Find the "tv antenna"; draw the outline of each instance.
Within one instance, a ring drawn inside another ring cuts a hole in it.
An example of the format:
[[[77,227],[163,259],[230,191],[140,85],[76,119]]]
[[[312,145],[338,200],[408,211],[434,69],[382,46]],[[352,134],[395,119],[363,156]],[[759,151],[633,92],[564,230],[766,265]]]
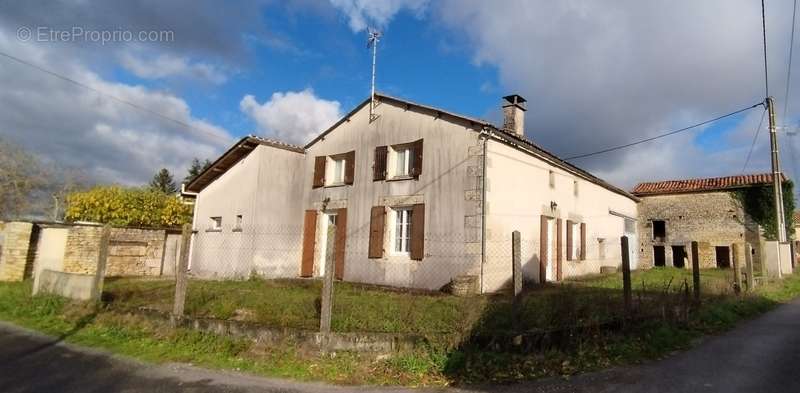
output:
[[[372,63],[371,86],[370,113],[370,121],[376,120],[375,109],[375,85],[376,67],[377,45],[382,34],[381,32],[373,28],[368,28],[368,40],[367,47],[373,49],[372,56]]]

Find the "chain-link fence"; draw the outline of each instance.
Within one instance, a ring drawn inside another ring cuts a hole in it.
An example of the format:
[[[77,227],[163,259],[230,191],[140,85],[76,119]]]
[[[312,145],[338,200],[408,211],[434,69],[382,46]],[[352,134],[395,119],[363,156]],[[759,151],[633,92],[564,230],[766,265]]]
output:
[[[138,282],[134,279],[117,280],[107,287],[113,298],[132,306],[153,308],[193,318],[209,318],[251,323],[267,327],[337,332],[376,332],[410,334],[443,334],[462,338],[618,326],[622,321],[656,318],[684,321],[694,303],[694,272],[690,269],[656,269],[636,271],[635,253],[627,254],[631,267],[629,302],[625,300],[620,239],[548,239],[541,237],[520,236],[519,253],[522,292],[514,295],[514,244],[511,233],[487,238],[483,243],[462,235],[425,233],[423,257],[418,261],[386,239],[383,257],[370,258],[370,233],[348,232],[344,248],[332,225],[306,249],[304,245],[302,228],[284,227],[237,228],[193,232],[184,267],[177,265],[177,287],[170,281]],[[732,270],[702,270],[703,301],[734,294]],[[326,277],[332,285],[323,290]],[[173,308],[175,300],[184,306]]]

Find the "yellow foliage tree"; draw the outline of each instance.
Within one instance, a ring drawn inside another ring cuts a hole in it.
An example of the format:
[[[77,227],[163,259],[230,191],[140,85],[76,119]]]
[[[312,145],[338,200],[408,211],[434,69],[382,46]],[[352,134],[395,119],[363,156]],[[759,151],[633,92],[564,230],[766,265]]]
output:
[[[70,194],[67,198],[66,221],[88,221],[111,224],[117,226],[166,227],[175,227],[192,221],[192,207],[181,202],[178,197],[142,188],[127,188],[116,186],[98,186],[84,192],[77,192]]]

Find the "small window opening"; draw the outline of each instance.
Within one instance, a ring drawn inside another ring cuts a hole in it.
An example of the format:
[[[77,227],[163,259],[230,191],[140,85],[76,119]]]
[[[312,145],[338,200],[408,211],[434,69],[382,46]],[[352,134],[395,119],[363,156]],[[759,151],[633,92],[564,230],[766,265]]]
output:
[[[660,241],[664,241],[666,238],[666,225],[665,221],[661,220],[652,220],[653,230],[653,240]]]
[[[211,223],[211,229],[216,230],[221,230],[222,228],[222,217],[220,216],[216,216],[214,217],[210,217]]]
[[[554,171],[550,170],[549,173],[549,187],[551,188],[555,188],[555,175]]]

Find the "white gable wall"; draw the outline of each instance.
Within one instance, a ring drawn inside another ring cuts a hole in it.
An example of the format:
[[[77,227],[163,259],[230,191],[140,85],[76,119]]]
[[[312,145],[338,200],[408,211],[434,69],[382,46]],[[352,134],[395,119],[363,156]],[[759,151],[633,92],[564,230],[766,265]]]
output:
[[[350,281],[409,287],[437,289],[449,282],[452,277],[469,272],[475,274],[480,256],[465,251],[465,191],[475,187],[475,181],[468,176],[468,168],[474,165],[468,154],[469,147],[477,145],[480,126],[446,117],[438,119],[436,113],[391,102],[382,102],[376,107],[377,119],[370,124],[368,105],[364,107],[307,150],[305,166],[306,179],[304,183],[305,209],[321,210],[324,199],[329,198],[328,209],[347,207],[347,238],[344,279]],[[387,214],[384,259],[368,259],[370,211],[373,206],[390,206],[414,203],[425,203],[425,258],[421,261],[410,260],[407,256],[393,256],[389,246],[392,222]],[[418,180],[385,181],[373,181],[374,152],[376,147],[414,142],[419,139],[424,139],[423,170]],[[315,156],[326,156],[344,153],[355,150],[355,176],[353,185],[312,189],[312,178]],[[322,263],[322,251],[320,247],[322,226],[317,229],[316,271]],[[296,221],[301,222],[302,218],[299,214]]]

